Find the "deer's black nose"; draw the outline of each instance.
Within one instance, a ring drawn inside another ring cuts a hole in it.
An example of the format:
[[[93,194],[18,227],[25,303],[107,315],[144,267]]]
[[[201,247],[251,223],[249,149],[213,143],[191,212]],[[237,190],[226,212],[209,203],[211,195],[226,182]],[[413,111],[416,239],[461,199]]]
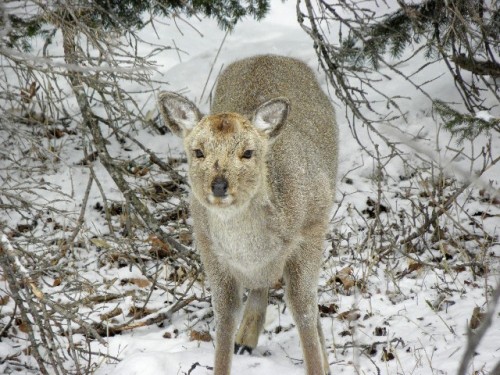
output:
[[[227,195],[228,182],[226,178],[222,177],[219,176],[214,179],[211,186],[213,194],[216,197],[223,197]]]

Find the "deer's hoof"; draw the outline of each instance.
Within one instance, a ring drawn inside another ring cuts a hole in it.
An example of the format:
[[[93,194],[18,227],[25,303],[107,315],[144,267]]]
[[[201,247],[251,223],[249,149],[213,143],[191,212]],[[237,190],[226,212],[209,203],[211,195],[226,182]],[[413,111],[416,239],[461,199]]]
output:
[[[246,353],[244,352],[248,352],[248,354],[252,354],[253,348],[250,347],[245,345],[235,344],[234,353],[241,355]]]

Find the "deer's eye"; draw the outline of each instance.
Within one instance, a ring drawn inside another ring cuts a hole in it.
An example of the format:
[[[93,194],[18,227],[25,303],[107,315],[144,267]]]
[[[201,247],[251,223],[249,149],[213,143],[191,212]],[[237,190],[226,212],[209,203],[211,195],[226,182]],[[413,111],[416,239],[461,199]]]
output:
[[[204,153],[199,149],[195,149],[194,152],[195,157],[199,159],[202,158],[204,158]]]
[[[242,156],[242,158],[247,159],[253,158],[252,157],[254,153],[254,151],[252,150],[245,150]]]

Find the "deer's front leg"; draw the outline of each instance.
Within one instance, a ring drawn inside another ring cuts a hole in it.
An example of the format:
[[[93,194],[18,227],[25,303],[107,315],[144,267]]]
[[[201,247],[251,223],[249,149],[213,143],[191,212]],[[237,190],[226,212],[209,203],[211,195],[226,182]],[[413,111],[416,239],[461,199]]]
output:
[[[241,286],[234,280],[232,276],[218,274],[215,279],[210,279],[212,287],[212,302],[215,315],[216,327],[215,350],[215,358],[214,375],[230,375],[231,364],[234,347],[234,339],[241,306]]]
[[[298,329],[305,360],[306,370],[307,375],[321,375],[330,374],[328,362],[324,345],[324,339],[318,318],[317,293],[318,275],[319,275],[321,248],[313,240],[302,244],[297,252],[289,258],[285,266],[284,274],[286,285],[286,299],[289,306]]]

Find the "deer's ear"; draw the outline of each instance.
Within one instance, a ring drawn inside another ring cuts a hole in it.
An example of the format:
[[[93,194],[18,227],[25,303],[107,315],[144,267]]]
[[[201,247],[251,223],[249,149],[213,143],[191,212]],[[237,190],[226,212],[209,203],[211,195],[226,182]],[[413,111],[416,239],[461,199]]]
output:
[[[159,110],[163,117],[166,124],[171,130],[175,134],[183,138],[200,120],[202,116],[196,105],[181,95],[173,92],[160,92],[158,99]]]
[[[252,119],[252,122],[256,128],[265,132],[271,138],[273,138],[279,134],[283,126],[286,122],[288,116],[290,105],[288,99],[284,98],[274,98],[260,105],[255,112]]]

